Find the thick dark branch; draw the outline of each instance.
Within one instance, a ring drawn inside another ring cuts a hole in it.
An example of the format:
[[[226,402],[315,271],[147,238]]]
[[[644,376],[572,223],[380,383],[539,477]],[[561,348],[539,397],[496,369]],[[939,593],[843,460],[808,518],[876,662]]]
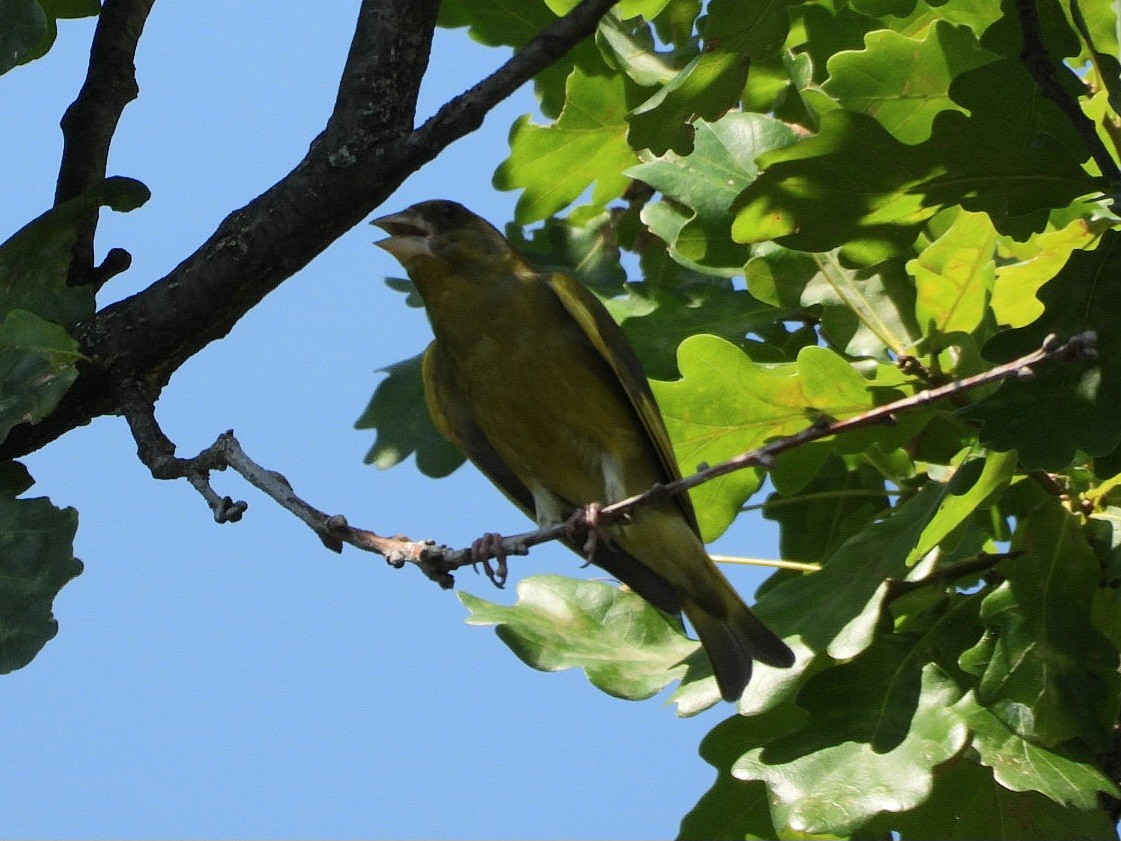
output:
[[[61,121],[64,144],[55,197],[56,205],[78,196],[105,178],[110,144],[123,110],[138,94],[134,63],[135,52],[145,22],[154,0],[105,0],[93,38],[87,75],[77,97],[64,114]],[[111,270],[119,272],[128,266],[128,259],[116,252],[101,271],[95,271],[93,245],[98,216],[96,208],[79,227],[70,267],[69,282],[73,284],[104,282]]]
[[[1083,140],[1103,175],[1116,185],[1121,179],[1121,170],[1098,134],[1094,123],[1081,108],[1077,100],[1069,94],[1055,77],[1056,67],[1043,42],[1036,0],[1016,0],[1015,5],[1020,21],[1022,34],[1021,58],[1044,95],[1056,104]],[[1064,68],[1061,72],[1069,72]]]
[[[580,41],[594,33],[599,20],[618,0],[584,0],[567,15],[557,20],[527,44],[496,72],[446,104],[422,126],[402,141],[402,154],[419,165],[432,159],[450,143],[478,128],[489,111],[528,80],[564,55]]]
[[[594,30],[597,20],[616,0],[583,0],[573,11],[544,30],[492,76],[451,101],[420,129],[412,132],[416,95],[425,69],[438,5],[437,0],[365,0],[333,113],[323,134],[314,141],[307,156],[292,172],[250,204],[228,216],[206,242],[164,278],[138,294],[105,308],[79,331],[83,350],[92,361],[52,415],[35,426],[18,426],[0,447],[0,458],[12,458],[34,450],[98,415],[116,412],[119,406],[107,372],[141,381],[158,390],[184,361],[229,331],[247,311],[391,195],[406,178],[452,142],[477,128],[488,110]]]

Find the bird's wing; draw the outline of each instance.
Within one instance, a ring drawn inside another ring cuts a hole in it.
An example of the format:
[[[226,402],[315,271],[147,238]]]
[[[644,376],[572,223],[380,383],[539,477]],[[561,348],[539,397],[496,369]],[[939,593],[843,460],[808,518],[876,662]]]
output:
[[[587,339],[612,369],[648,435],[662,466],[665,482],[682,478],[669,436],[660,412],[644,372],[622,330],[595,296],[580,282],[563,273],[555,272],[548,277],[548,283],[565,308],[581,328]],[[675,498],[692,529],[700,535],[695,513],[688,495],[681,492]]]
[[[457,380],[451,375],[438,342],[432,341],[425,352],[422,365],[425,394],[431,416],[439,432],[467,455],[470,459],[507,497],[533,519],[535,515],[533,497],[529,490],[499,456],[474,420],[462,395]]]
[[[471,415],[470,410],[437,342],[433,341],[425,351],[422,368],[426,399],[433,421],[442,435],[463,451],[499,490],[532,519],[536,519],[535,505],[531,492],[501,458]],[[591,561],[666,613],[677,615],[681,610],[677,597],[668,582],[648,567],[615,545],[601,540],[597,545]],[[585,555],[576,541],[563,537],[562,542],[579,555]]]

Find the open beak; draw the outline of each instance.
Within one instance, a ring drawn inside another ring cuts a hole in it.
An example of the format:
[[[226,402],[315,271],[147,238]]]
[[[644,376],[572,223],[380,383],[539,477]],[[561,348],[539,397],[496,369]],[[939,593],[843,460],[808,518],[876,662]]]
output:
[[[370,224],[382,229],[391,236],[373,243],[390,253],[403,263],[407,259],[418,256],[433,256],[429,246],[429,239],[435,232],[431,224],[410,208],[403,211],[374,219]]]

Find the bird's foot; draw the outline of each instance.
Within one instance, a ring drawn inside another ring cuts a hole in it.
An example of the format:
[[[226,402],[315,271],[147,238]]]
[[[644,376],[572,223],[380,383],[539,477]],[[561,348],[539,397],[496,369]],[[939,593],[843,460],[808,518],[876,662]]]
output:
[[[471,549],[474,562],[473,566],[477,573],[480,563],[489,580],[498,588],[504,588],[508,575],[508,567],[506,561],[507,553],[504,538],[499,533],[487,533],[473,542]],[[491,559],[495,561],[492,566]]]
[[[581,532],[586,535],[582,549],[586,560],[590,564],[601,542],[607,543],[608,538],[605,528],[601,522],[600,513],[603,505],[593,502],[575,512],[565,523],[566,530],[572,537]]]

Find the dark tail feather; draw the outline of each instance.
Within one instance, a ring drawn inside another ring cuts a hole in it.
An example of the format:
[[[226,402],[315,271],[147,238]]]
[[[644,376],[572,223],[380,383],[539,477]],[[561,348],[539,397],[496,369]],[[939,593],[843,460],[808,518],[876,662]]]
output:
[[[710,659],[722,697],[727,701],[735,701],[740,698],[751,677],[753,659],[771,666],[785,668],[794,664],[794,653],[736,597],[735,602],[727,605],[727,616],[716,616],[693,602],[684,602],[683,607]]]

